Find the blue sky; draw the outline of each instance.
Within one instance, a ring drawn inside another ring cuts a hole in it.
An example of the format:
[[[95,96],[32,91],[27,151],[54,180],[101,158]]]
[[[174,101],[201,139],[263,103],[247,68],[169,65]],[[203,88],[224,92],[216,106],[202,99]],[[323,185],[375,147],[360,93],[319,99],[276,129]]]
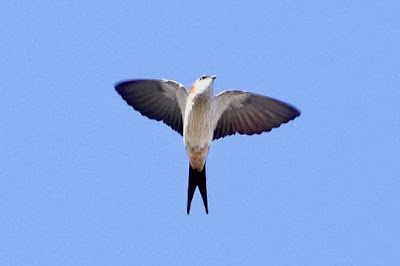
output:
[[[395,1],[243,1],[195,2],[171,1],[6,1],[1,6],[0,78],[0,264],[5,265],[257,265],[391,265],[399,262],[400,216],[400,113],[400,5]],[[149,120],[127,106],[112,87],[119,80],[135,78],[163,78],[176,80],[188,87],[203,74],[216,75],[216,93],[229,89],[247,90],[280,99],[298,107],[303,112],[299,118],[271,132],[257,136],[231,136],[214,142],[207,161],[209,215],[205,214],[199,193],[195,193],[190,216],[186,214],[188,162],[181,136],[162,123]]]

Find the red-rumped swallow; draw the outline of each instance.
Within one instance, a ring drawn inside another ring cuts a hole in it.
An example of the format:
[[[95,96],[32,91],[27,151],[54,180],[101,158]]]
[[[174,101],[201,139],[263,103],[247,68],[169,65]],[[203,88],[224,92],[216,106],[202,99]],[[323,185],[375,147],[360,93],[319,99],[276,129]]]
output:
[[[198,187],[204,203],[206,213],[208,214],[207,192],[206,185],[206,160],[212,141],[221,138],[238,133],[250,135],[268,132],[284,123],[286,123],[300,115],[300,111],[290,105],[278,100],[252,93],[234,90],[224,91],[214,97],[214,81],[217,76],[202,76],[195,81],[188,92],[183,85],[175,81],[165,80],[143,79],[126,81],[116,84],[115,89],[126,102],[143,115],[158,121],[162,121],[183,136],[183,140],[189,159],[189,173],[187,209],[189,215],[191,203],[196,187]]]

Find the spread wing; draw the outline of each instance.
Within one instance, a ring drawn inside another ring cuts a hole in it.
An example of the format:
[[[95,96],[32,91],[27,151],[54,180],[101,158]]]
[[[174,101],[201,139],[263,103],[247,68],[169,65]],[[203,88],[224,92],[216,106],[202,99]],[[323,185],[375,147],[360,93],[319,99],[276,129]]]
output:
[[[274,128],[279,127],[282,123],[286,123],[300,115],[300,112],[292,106],[283,102],[264,96],[246,92],[238,91],[224,91],[216,96],[217,104],[217,110],[216,119],[220,118],[216,123],[216,127],[214,131],[214,140],[237,133],[251,135],[270,131]]]
[[[121,82],[115,85],[115,89],[126,102],[143,115],[148,117],[148,118],[163,122],[182,135],[183,133],[183,127],[182,116],[184,112],[188,93],[184,87],[184,86],[177,82],[165,80],[133,80]]]

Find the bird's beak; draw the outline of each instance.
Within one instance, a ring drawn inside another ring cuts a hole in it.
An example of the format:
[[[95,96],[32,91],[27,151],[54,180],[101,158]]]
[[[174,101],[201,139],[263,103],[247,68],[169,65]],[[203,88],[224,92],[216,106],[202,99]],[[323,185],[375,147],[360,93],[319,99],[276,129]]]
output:
[[[212,76],[209,77],[214,80],[217,76],[218,75],[214,75]]]

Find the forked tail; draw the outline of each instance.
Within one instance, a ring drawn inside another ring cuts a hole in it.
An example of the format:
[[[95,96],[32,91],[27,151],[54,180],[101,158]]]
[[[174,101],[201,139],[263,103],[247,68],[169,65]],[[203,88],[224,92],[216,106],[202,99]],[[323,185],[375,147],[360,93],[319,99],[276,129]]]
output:
[[[190,208],[194,193],[196,189],[196,187],[198,187],[204,203],[206,213],[208,214],[207,192],[206,185],[206,165],[204,165],[204,169],[200,172],[197,170],[192,168],[189,162],[189,180],[188,188],[187,209],[187,214],[191,213],[190,212]]]

